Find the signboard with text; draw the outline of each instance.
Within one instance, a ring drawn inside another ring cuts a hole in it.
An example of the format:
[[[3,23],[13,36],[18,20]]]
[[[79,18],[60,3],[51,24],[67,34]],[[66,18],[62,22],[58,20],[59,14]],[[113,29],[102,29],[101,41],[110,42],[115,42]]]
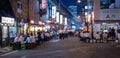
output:
[[[6,24],[10,23],[8,24],[14,24],[15,19],[13,18],[6,17],[2,17],[2,23],[8,23]]]
[[[100,12],[100,20],[120,20],[120,9],[101,9]]]
[[[52,18],[55,18],[56,14],[56,6],[52,6]]]

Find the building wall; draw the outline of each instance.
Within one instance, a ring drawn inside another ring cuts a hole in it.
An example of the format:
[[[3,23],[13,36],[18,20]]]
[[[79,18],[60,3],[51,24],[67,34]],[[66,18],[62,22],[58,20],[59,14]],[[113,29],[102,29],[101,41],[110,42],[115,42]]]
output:
[[[17,18],[20,23],[21,19],[24,19],[25,22],[27,22],[28,14],[28,0],[20,0],[22,4],[22,12],[20,13],[17,12],[17,0],[10,0],[10,2],[16,17],[16,20]],[[38,0],[29,0],[29,18],[35,20],[39,20],[39,4]]]
[[[29,3],[30,1],[29,6],[30,6],[29,9],[30,19],[37,20],[41,19],[38,17],[40,17],[39,14],[39,1],[37,0],[30,0]]]
[[[21,14],[17,12],[17,0],[10,0],[11,5],[15,14],[17,20],[20,21],[22,20],[20,19],[24,19],[24,21],[27,21],[28,15],[28,7],[27,3],[28,5],[28,0],[20,0],[22,4],[22,10]]]
[[[93,10],[95,15],[94,16],[94,20],[99,20],[100,18],[100,0],[92,0],[94,1],[93,6],[94,4],[94,9]]]
[[[118,18],[117,20],[115,19],[119,17],[117,17],[113,18],[113,21],[110,17],[110,20],[105,19],[101,19],[104,18],[99,16],[103,15],[101,13],[101,11],[105,10],[105,9],[100,9],[100,0],[93,0],[94,4],[94,10],[93,8],[94,14],[95,20],[94,18],[96,24],[97,23],[101,23],[105,22],[112,23],[116,23],[116,22],[120,23],[120,20]],[[115,10],[119,10],[119,6],[120,2],[119,4],[120,1],[118,0],[116,0],[115,5],[116,3],[116,7],[113,9],[105,8],[107,9],[106,10],[113,11],[114,11],[114,12],[110,14],[109,12],[108,15],[110,16],[116,12],[118,12],[116,14],[119,14],[119,11],[115,11]],[[114,15],[116,16],[118,15]],[[107,14],[107,13],[106,12],[106,14]]]
[[[119,7],[120,9],[120,0],[114,0],[116,1],[115,4],[116,2],[116,7]]]

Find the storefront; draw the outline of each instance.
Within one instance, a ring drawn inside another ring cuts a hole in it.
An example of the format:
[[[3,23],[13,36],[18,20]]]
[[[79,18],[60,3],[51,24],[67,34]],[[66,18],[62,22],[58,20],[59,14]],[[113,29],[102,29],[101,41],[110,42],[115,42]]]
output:
[[[96,32],[97,32],[101,30],[101,31],[108,30],[110,29],[108,28],[114,28],[116,30],[120,29],[119,27],[119,23],[103,23],[99,24],[94,24],[93,28],[95,33]]]
[[[43,31],[45,31],[45,23],[44,23],[40,21],[34,20],[30,20],[30,22],[29,33],[33,33],[35,36],[37,34],[38,30]]]
[[[1,17],[1,26],[0,24],[1,28],[1,31],[0,29],[1,33],[0,36],[3,36],[1,37],[2,45],[7,46],[12,40],[13,42],[13,37],[14,39],[17,35],[17,28],[15,23],[15,19],[14,18],[6,17]]]
[[[45,31],[45,26],[43,25],[31,25],[29,31],[30,29],[30,33],[37,34],[38,30],[43,31]]]
[[[27,22],[22,19],[21,21],[17,23],[18,25],[18,34],[24,34],[25,35],[27,33],[28,23],[25,23]]]
[[[108,30],[109,28],[113,28],[117,30],[118,28],[118,23],[113,23],[109,24],[107,23],[103,23],[100,25],[100,29],[103,30]]]

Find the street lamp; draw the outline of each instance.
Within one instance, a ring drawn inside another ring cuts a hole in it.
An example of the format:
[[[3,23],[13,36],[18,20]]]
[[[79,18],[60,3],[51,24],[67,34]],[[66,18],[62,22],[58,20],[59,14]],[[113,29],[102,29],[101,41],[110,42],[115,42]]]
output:
[[[79,3],[81,3],[81,0],[76,1]]]

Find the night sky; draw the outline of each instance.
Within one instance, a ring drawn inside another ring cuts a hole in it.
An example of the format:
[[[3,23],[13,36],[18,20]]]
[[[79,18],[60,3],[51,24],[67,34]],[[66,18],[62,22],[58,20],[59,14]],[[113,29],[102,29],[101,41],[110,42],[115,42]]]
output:
[[[78,13],[80,16],[81,12],[81,4],[77,3],[77,0],[61,0],[61,1],[65,6],[66,7],[68,8],[68,6],[73,5],[79,6],[78,7]]]
[[[77,5],[77,0],[61,0],[66,7],[68,7],[70,5]]]

